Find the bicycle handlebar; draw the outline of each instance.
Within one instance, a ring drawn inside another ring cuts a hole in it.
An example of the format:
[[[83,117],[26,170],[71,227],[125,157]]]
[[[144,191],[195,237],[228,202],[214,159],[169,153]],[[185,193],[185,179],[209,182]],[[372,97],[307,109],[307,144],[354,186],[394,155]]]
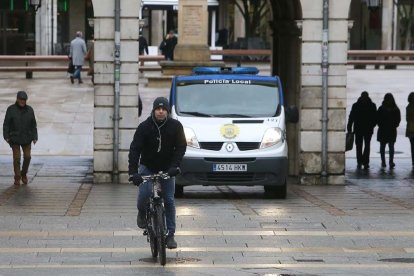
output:
[[[160,171],[160,172],[150,175],[142,176],[142,178],[144,181],[145,182],[149,180],[153,180],[157,178],[158,177],[159,177],[163,179],[167,179],[171,177],[168,174],[168,173]]]

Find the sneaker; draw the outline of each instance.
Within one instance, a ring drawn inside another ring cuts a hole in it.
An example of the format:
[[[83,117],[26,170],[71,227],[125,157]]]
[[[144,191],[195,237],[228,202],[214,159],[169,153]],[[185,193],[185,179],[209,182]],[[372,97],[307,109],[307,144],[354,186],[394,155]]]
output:
[[[28,184],[28,180],[27,176],[22,176],[21,181],[22,179],[23,184]]]
[[[167,235],[166,241],[166,245],[168,249],[176,249],[177,247],[177,243],[174,238],[174,235],[169,235],[168,237]]]
[[[390,164],[390,169],[393,169],[395,167],[395,163],[391,162],[390,162],[389,166]]]
[[[359,163],[357,166],[357,169],[361,169],[362,167],[361,163],[360,165]]]
[[[137,226],[142,229],[145,229],[146,227],[146,221],[145,212],[142,211],[138,211],[137,220]]]
[[[369,164],[365,164],[367,165],[364,165],[364,170],[366,170],[370,168]]]

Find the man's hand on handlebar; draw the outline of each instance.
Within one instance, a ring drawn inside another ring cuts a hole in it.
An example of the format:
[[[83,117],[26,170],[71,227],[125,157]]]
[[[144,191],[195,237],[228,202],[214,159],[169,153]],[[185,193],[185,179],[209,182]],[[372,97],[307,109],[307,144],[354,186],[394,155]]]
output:
[[[181,170],[180,172],[180,168],[176,167],[171,167],[170,169],[169,167],[167,174],[171,177],[178,176],[176,175],[180,174]]]
[[[133,175],[130,175],[129,180],[131,182],[135,185],[138,186],[143,182],[143,180],[142,176],[138,173],[134,173]]]

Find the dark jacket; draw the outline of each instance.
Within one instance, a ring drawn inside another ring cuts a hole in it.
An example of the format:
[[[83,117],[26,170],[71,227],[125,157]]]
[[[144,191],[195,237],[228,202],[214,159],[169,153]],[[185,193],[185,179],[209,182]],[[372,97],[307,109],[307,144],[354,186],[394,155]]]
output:
[[[140,36],[138,40],[139,44],[139,55],[144,55],[145,52],[148,56],[149,51],[148,50],[148,44],[146,39],[142,36]]]
[[[10,145],[11,144],[26,145],[31,143],[34,140],[38,140],[37,125],[33,109],[28,105],[21,107],[16,103],[7,108],[7,109],[3,125],[3,136],[5,140],[9,140]]]
[[[396,106],[390,106],[388,107],[383,104],[378,109],[377,115],[378,121],[378,126],[377,141],[384,143],[395,143],[397,135],[397,128],[401,120],[401,116],[399,108]]]
[[[175,36],[169,36],[168,38],[164,39],[161,43],[160,47],[159,47],[165,57],[166,60],[174,60],[174,51],[175,47],[177,44],[177,37]]]
[[[129,157],[129,175],[138,172],[138,163],[144,165],[153,172],[164,171],[168,170],[171,167],[179,167],[181,161],[186,151],[186,141],[182,124],[178,121],[168,117],[165,123],[160,125],[155,123],[152,115],[139,125],[136,131],[132,142],[130,146]]]
[[[406,110],[406,118],[407,124],[406,133],[406,137],[410,138],[414,138],[414,104],[411,104],[411,103],[407,105]]]
[[[357,102],[353,104],[351,111],[349,115],[347,128],[348,132],[352,132],[352,125],[354,125],[354,129],[353,132],[360,135],[368,134],[372,134],[373,130],[377,123],[377,109],[375,103],[373,103],[369,97],[360,97]]]

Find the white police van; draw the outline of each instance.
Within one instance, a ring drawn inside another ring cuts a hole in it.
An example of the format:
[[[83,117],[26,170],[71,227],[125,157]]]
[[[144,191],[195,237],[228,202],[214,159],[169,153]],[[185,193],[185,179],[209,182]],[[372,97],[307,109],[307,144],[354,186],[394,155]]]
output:
[[[286,182],[288,170],[288,149],[286,140],[285,111],[281,81],[278,76],[263,76],[257,75],[259,71],[254,67],[237,67],[231,68],[209,67],[195,67],[191,76],[178,76],[173,78],[170,94],[171,116],[181,122],[184,128],[187,144],[187,150],[180,167],[182,172],[176,179],[176,197],[182,196],[184,187],[188,185],[264,185],[265,192],[273,197],[286,198]],[[297,121],[297,109],[293,109],[292,113],[293,121]]]

